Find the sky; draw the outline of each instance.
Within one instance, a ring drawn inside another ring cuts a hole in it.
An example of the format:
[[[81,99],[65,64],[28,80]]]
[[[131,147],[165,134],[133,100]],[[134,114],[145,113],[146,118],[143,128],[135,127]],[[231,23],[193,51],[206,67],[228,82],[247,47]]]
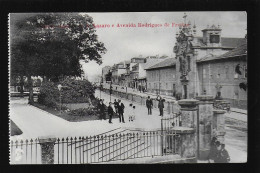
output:
[[[82,64],[83,69],[90,82],[94,79],[96,75],[101,75],[102,67],[109,65],[111,66],[125,60],[129,60],[140,55],[144,56],[142,57],[160,55],[158,56],[166,55],[170,57],[174,57],[173,48],[176,40],[175,35],[179,28],[170,24],[174,23],[179,24],[184,24],[184,12],[132,12],[116,13],[105,12],[101,13],[84,13],[92,17],[95,24],[98,25],[110,25],[110,27],[102,28],[96,28],[96,32],[99,41],[103,42],[107,50],[106,54],[102,55],[102,59],[103,63],[100,65],[93,61]],[[186,11],[187,16],[186,21],[190,21],[192,25],[195,23],[197,27],[197,36],[202,36],[201,30],[207,27],[207,25],[220,25],[222,29],[222,37],[231,37],[244,38],[247,31],[247,16],[246,12],[190,12]],[[34,13],[11,13],[10,18],[11,16],[10,24],[12,29],[14,23],[22,18],[36,14]],[[162,27],[116,27],[117,24],[133,24],[138,25],[138,23],[162,24]],[[165,23],[169,24],[169,27],[164,26]],[[115,27],[111,27],[114,23]]]
[[[108,65],[110,66],[125,60],[129,60],[133,57],[141,55],[144,57],[149,56],[160,55],[158,56],[166,55],[170,57],[174,57],[173,48],[176,40],[175,35],[179,28],[170,24],[175,23],[179,24],[184,23],[184,12],[128,12],[126,13],[85,13],[94,18],[93,19],[95,24],[100,25],[105,24],[110,25],[110,27],[100,28],[96,28],[96,33],[98,36],[98,40],[104,43],[108,51],[102,57],[103,61],[102,65],[99,65],[94,62],[83,64],[83,70],[87,75],[89,80],[93,80],[95,75],[100,75],[103,67]],[[201,30],[207,27],[207,25],[220,25],[222,29],[222,37],[234,37],[243,38],[247,32],[247,16],[246,12],[186,12],[187,16],[186,21],[190,21],[192,25],[195,23],[197,27],[197,36],[202,36]],[[162,27],[116,27],[117,24],[133,24],[138,25],[138,23],[143,23],[162,24]],[[168,27],[164,26],[165,22],[171,25]],[[111,27],[114,23],[115,27]]]

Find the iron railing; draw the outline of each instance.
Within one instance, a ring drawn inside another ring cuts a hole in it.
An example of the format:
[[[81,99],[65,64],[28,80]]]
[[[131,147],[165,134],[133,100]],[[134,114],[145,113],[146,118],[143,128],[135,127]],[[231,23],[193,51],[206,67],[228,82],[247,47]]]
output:
[[[179,154],[180,150],[180,135],[169,131],[164,131],[158,130],[154,131],[132,130],[123,130],[117,133],[111,134],[106,133],[94,136],[78,137],[57,138],[54,147],[54,164],[79,164],[98,163],[139,158],[159,156],[173,154]],[[10,141],[10,164],[41,164],[41,147],[38,139],[32,140]]]
[[[94,163],[107,162],[112,161],[132,159],[137,158],[158,156],[163,155],[161,147],[161,136],[168,136],[165,134],[161,134],[161,131],[136,131],[138,132],[122,133],[117,133],[109,135],[100,135],[83,137],[75,138],[67,138],[57,139],[54,150],[55,152],[54,157],[54,163],[61,164],[71,164]],[[175,151],[173,147],[172,151],[173,155]],[[164,137],[167,141],[169,137]]]
[[[15,141],[11,140],[10,143],[10,163],[13,164],[41,164],[41,148],[38,139],[33,139],[27,140],[16,140]]]

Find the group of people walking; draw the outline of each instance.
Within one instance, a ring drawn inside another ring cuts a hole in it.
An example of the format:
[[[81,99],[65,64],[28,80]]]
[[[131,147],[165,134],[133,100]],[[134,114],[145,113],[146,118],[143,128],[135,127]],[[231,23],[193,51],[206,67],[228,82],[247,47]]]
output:
[[[107,113],[109,117],[109,123],[112,123],[112,118],[114,114],[118,115],[120,124],[121,123],[125,123],[124,115],[125,105],[122,103],[120,99],[116,100],[115,98],[114,103],[110,102],[107,108]],[[98,108],[100,115],[100,119],[102,120],[106,120],[106,106],[104,103],[104,99],[100,99],[98,104]],[[136,106],[135,106],[131,103],[129,106],[128,118],[129,122],[134,121],[136,116],[135,110],[136,108]],[[159,115],[159,116],[163,116],[164,105],[165,99],[158,95],[156,99],[158,101]],[[153,101],[154,100],[150,98],[150,96],[149,95],[146,101],[146,106],[148,110],[148,115],[152,115]]]
[[[109,117],[109,123],[112,123],[112,118],[114,114],[118,115],[120,124],[121,123],[125,123],[124,114],[125,105],[122,103],[120,99],[116,100],[115,98],[114,103],[110,102],[107,108],[107,113]],[[97,108],[98,108],[100,115],[100,120],[106,120],[106,107],[103,99],[100,99],[99,103]],[[129,122],[135,120],[135,106],[132,104],[130,104],[129,118]]]

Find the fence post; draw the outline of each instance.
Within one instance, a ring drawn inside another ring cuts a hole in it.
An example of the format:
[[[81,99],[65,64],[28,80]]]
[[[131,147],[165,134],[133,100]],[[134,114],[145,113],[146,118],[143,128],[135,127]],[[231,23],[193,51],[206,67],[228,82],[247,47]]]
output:
[[[41,156],[42,164],[54,164],[54,147],[56,140],[56,138],[54,137],[50,137],[46,136],[48,137],[39,137],[39,143],[41,147]]]
[[[200,95],[202,96],[197,96],[196,99],[200,101],[198,102],[199,116],[199,128],[200,134],[199,132],[200,144],[200,160],[206,160],[208,157],[210,149],[211,137],[211,128],[213,116],[213,103],[214,97],[210,95]]]
[[[212,130],[212,134],[216,136],[218,140],[222,143],[224,143],[225,139],[225,132],[226,134],[225,127],[225,115],[226,111],[222,110],[213,110],[213,115]]]
[[[195,140],[197,152],[196,151],[196,156],[198,159],[199,155],[199,147],[200,149],[199,142],[199,121],[198,108],[197,106],[198,100],[192,99],[182,99],[184,100],[179,100],[178,103],[181,107],[180,109],[182,116],[181,114],[181,118],[182,126],[185,127],[194,128],[195,132]]]

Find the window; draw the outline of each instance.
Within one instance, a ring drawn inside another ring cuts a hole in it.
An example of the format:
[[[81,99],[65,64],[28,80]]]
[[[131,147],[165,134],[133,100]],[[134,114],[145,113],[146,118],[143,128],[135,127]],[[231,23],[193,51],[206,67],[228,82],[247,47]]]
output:
[[[206,69],[204,67],[203,72],[203,78],[206,78]]]
[[[166,89],[168,89],[168,83],[166,83]]]
[[[219,43],[220,42],[219,35],[210,35],[210,43]]]
[[[173,74],[173,78],[174,80],[176,76],[174,75],[176,74]]]
[[[151,83],[149,83],[149,90],[151,87]]]

